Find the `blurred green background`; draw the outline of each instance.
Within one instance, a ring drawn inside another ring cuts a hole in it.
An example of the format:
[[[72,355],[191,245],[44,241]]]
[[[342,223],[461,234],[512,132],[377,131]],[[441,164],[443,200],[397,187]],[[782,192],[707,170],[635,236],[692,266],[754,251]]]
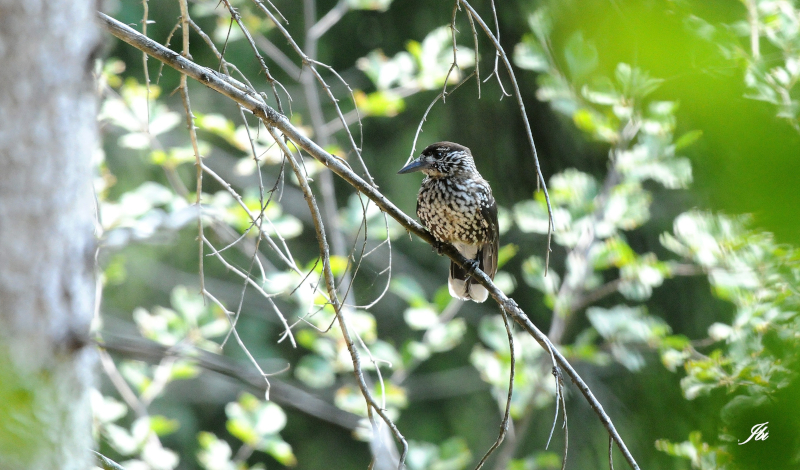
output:
[[[774,66],[793,73],[790,58],[800,49],[800,32],[779,42],[767,36],[789,26],[772,17],[769,2],[653,0],[569,0],[549,2],[523,0],[496,4],[501,43],[516,65],[515,72],[546,180],[571,168],[603,181],[610,168],[610,145],[576,125],[577,118],[536,97],[544,74],[520,64],[516,49],[532,38],[531,17],[537,11],[548,19],[550,59],[577,92],[600,76],[612,77],[623,62],[664,81],[645,100],[677,102],[669,135],[700,137],[677,153],[690,159],[694,181],[687,189],[670,189],[649,179],[641,183],[652,201],[645,221],[623,231],[622,240],[637,254],[653,253],[660,261],[682,259],[660,242],[679,214],[695,208],[733,215],[751,214],[751,230],[772,232],[770,265],[794,269],[797,258],[788,246],[800,244],[799,135],[794,85],[800,69],[783,84],[791,102],[784,106],[764,100]],[[714,323],[733,324],[747,305],[703,276],[669,275],[639,302],[618,291],[591,304],[609,310],[620,304],[640,306],[671,331],[628,346],[645,361],[636,371],[611,358],[620,339],[605,337],[581,309],[573,312],[560,343],[614,422],[641,468],[798,468],[799,429],[785,417],[797,415],[797,377],[762,372],[758,391],[742,386],[724,359],[735,342],[708,336]],[[482,351],[490,351],[502,365],[508,362],[502,347],[494,347],[490,318],[497,319],[498,308],[491,302],[453,307],[446,293],[447,262],[426,245],[399,232],[393,240],[393,287],[370,311],[375,336],[396,351],[408,375],[397,385],[404,404],[395,406],[398,427],[409,440],[419,442],[416,468],[463,468],[474,465],[496,438],[507,375],[493,381],[476,363]],[[195,370],[189,380],[172,380],[149,406],[149,412],[175,421],[160,442],[181,457],[177,468],[235,468],[196,462],[195,455],[211,448],[196,437],[200,431],[212,432],[240,454],[238,464],[276,468],[293,463],[303,469],[366,468],[370,460],[370,446],[344,426],[327,423],[285,403],[291,396],[274,398],[288,417],[278,440],[291,445],[292,459],[281,449],[249,454],[242,450],[242,434],[232,431],[230,406],[242,392],[261,393],[239,381]],[[316,19],[344,4],[352,6],[319,41],[318,60],[332,66],[359,96],[375,98],[381,89],[358,62],[380,50],[385,58],[420,47],[431,32],[451,23],[454,3],[417,0],[375,1],[275,0],[301,47],[310,6]],[[415,150],[446,139],[470,146],[478,167],[510,221],[516,204],[532,200],[537,189],[535,166],[515,99],[503,96],[495,77],[482,84],[480,100],[474,78],[431,109]],[[139,306],[157,315],[157,305],[183,312],[173,292],[177,285],[198,292],[196,222],[176,228],[158,224],[149,234],[123,236],[125,226],[108,227],[101,259],[106,270],[101,334],[107,339],[140,335],[144,323],[131,315]],[[357,141],[363,138],[363,159],[381,191],[407,213],[413,214],[420,177],[395,174],[409,156],[420,119],[442,85],[423,86],[419,69],[414,81],[394,83],[401,94],[363,114],[363,129],[351,125]],[[299,377],[295,366],[324,344],[309,331],[299,349],[277,340],[284,330],[263,299],[249,290],[242,297],[241,338],[267,372],[293,367],[275,378],[339,407],[353,376],[345,370],[318,365],[334,382]],[[104,121],[104,201],[119,201],[148,181],[171,188],[170,171],[194,192],[193,156],[170,167],[153,161],[153,151],[188,145],[184,122],[136,149],[120,144],[127,131],[112,119]],[[563,439],[558,426],[549,451],[544,451],[554,416],[552,378],[529,376],[519,389],[546,383],[533,393],[545,396],[518,414],[513,430],[514,460],[488,468],[559,468]],[[545,257],[546,237],[512,224],[500,242],[515,254],[502,269],[507,274],[505,288],[545,333],[555,318],[551,297],[525,280],[533,257]],[[576,389],[566,383],[570,435],[567,469],[606,468],[608,435]],[[205,162],[244,194],[257,194],[257,177],[236,170],[248,153],[201,123],[199,137],[209,144]],[[797,320],[791,314],[779,329],[765,320],[742,349],[765,361],[796,366]],[[279,220],[302,223],[302,232],[285,238],[298,264],[309,271],[317,258],[316,243],[305,203],[287,173]],[[430,345],[426,359],[413,359],[411,343],[424,342],[423,333],[408,320],[408,307],[452,311],[464,322],[450,346]],[[710,379],[708,391],[690,400],[680,382],[693,371],[665,369],[661,355],[672,348],[708,358],[730,374]],[[292,121],[317,138],[304,85],[265,54],[270,71],[292,97]],[[234,23],[224,55],[275,105],[257,61]],[[348,184],[333,177],[337,215],[347,250],[354,244],[360,209]],[[231,22],[223,3],[190,2],[192,17],[222,48]],[[163,90],[148,112],[155,117],[157,103],[183,115],[177,72],[148,60],[150,80]],[[222,265],[206,257],[206,287],[235,311],[243,284]],[[366,261],[360,268],[352,299],[362,304],[376,297],[386,284],[386,258]],[[252,3],[234,2],[249,28],[300,65],[288,43]],[[237,110],[227,99],[190,80],[193,111],[198,115],[219,114],[241,125]],[[181,14],[177,2],[150,2],[147,35],[163,44]],[[145,82],[140,52],[114,39],[106,56],[125,63],[119,78]],[[720,452],[713,464],[689,450],[658,451],[655,441],[688,442],[693,430]],[[106,13],[141,30],[142,3],[124,0]],[[759,57],[754,58],[745,30],[750,6],[762,7]],[[219,61],[193,31],[190,51],[195,62],[217,69]],[[774,419],[769,440],[736,447],[735,439],[746,439],[752,425]],[[492,72],[494,52],[485,35],[479,34],[481,81]],[[327,142],[361,174],[345,135],[338,131]],[[550,269],[563,280],[570,247],[554,244]],[[353,109],[346,87],[321,68],[345,113]],[[464,11],[457,14],[458,43],[464,50],[475,48]],[[123,373],[140,395],[155,381],[155,369],[141,370],[139,383],[131,371]],[[106,426],[99,449],[120,462],[133,457],[112,444]],[[787,283],[768,295],[794,307],[797,285]],[[725,246],[719,266],[726,265],[750,239],[743,236]],[[613,281],[624,269],[619,263],[607,271],[594,267],[597,285]],[[282,168],[278,161],[260,167],[267,190]],[[246,255],[229,249],[230,263],[246,271],[252,262]],[[444,52],[427,58],[447,70],[453,55],[445,41]],[[247,357],[231,342],[223,352],[247,369]],[[111,349],[122,370],[145,367],[132,359]],[[320,92],[324,121],[335,122],[334,105]],[[530,370],[536,370],[535,343],[522,341]],[[209,196],[225,189],[206,175],[203,191]],[[275,301],[289,316],[299,301],[280,297]],[[744,408],[726,407],[737,395],[753,398]],[[492,17],[489,1],[473,4],[487,21]],[[768,355],[763,336],[771,330],[777,335]],[[315,169],[314,191],[322,190],[325,177]],[[174,216],[175,204],[151,203]],[[277,256],[262,244],[264,256],[278,266]],[[115,397],[114,387],[104,378],[103,393]],[[130,413],[117,423],[128,428],[136,417]],[[180,51],[180,30],[171,40],[172,50]],[[512,90],[502,65],[500,75],[506,90]],[[231,242],[212,234],[217,247]],[[626,465],[615,449],[616,469]],[[687,345],[670,346],[673,336]],[[229,224],[242,234],[241,221]],[[461,78],[474,69],[464,65]]]

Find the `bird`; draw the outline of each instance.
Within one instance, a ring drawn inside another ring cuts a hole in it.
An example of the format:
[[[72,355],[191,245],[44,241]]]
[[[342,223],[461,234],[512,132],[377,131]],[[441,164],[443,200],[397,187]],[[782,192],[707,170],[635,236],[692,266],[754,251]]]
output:
[[[397,174],[404,174],[420,171],[426,175],[418,192],[416,213],[421,222],[439,243],[451,243],[470,263],[466,269],[451,261],[448,282],[449,293],[455,298],[483,302],[488,298],[488,291],[471,276],[477,267],[493,279],[497,271],[499,244],[499,234],[497,206],[489,184],[478,172],[470,149],[457,143],[444,141],[429,145],[420,156],[403,167]]]

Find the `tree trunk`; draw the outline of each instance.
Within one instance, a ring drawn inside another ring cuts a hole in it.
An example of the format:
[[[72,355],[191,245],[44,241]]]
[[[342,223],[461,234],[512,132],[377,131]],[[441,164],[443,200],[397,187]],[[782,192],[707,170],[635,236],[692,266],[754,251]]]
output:
[[[91,411],[88,393],[93,381],[94,353],[87,343],[94,302],[94,201],[92,191],[91,154],[97,148],[96,107],[92,78],[93,54],[100,42],[95,22],[94,1],[0,0],[0,467],[4,470],[31,469],[87,469],[92,467]]]

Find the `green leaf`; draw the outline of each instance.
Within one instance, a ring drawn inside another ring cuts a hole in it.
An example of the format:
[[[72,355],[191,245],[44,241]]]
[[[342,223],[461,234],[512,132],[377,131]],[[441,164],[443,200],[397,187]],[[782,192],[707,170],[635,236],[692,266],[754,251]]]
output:
[[[611,236],[602,243],[594,244],[589,255],[595,270],[603,270],[612,267],[621,267],[629,264],[635,261],[637,257],[636,253],[627,243],[627,242],[618,236]]]
[[[297,464],[297,460],[290,445],[281,439],[272,437],[266,439],[257,447],[261,450],[267,453],[277,460],[280,463],[285,466],[294,466]]]
[[[649,74],[636,67],[631,67],[629,64],[621,63],[616,67],[615,76],[618,82],[621,86],[623,95],[629,98],[644,98],[659,87],[663,80],[651,78]]]
[[[171,297],[171,305],[188,320],[196,323],[206,309],[204,298],[197,291],[190,291],[184,286],[177,286],[172,290]]]
[[[584,39],[583,32],[579,31],[571,35],[566,44],[564,53],[566,62],[571,76],[574,81],[581,79],[595,69],[598,64],[598,55],[597,48],[590,42]]]
[[[539,44],[535,42],[535,39],[529,35],[526,35],[521,42],[516,45],[513,52],[513,60],[516,65],[523,69],[542,73],[550,71],[550,64],[545,52]]]
[[[551,199],[552,203],[558,206],[567,206],[574,215],[585,215],[593,210],[593,201],[598,193],[598,185],[597,181],[593,176],[574,169],[568,169],[555,175],[551,178],[549,186]]]
[[[610,344],[612,354],[617,361],[630,370],[638,370],[644,366],[644,359],[637,351],[627,346],[631,344],[646,344],[652,346],[658,346],[660,340],[668,334],[670,330],[668,325],[661,319],[647,314],[644,307],[631,307],[623,305],[619,305],[610,309],[595,307],[588,308],[586,314],[592,325]]]
[[[619,141],[618,127],[617,123],[608,117],[590,108],[580,108],[573,115],[573,121],[579,129],[592,135],[594,138],[604,142],[613,143]]]
[[[581,90],[581,94],[590,102],[597,104],[610,106],[620,104],[622,98],[611,80],[606,77],[594,77],[592,80],[591,85],[584,85]]]
[[[522,232],[545,234],[548,232],[549,218],[546,206],[539,201],[533,200],[527,200],[514,205],[514,220]]]
[[[335,374],[330,362],[315,354],[310,354],[302,357],[295,367],[295,377],[307,385],[312,388],[319,389],[330,387],[335,383]]]
[[[528,24],[531,29],[539,40],[540,43],[546,43],[549,39],[553,28],[551,16],[547,8],[543,7],[538,9],[528,17]]]
[[[498,269],[502,268],[505,264],[517,254],[519,250],[519,246],[512,243],[505,245],[501,247],[498,253]]]
[[[209,432],[200,432],[197,437],[201,449],[197,455],[197,459],[201,466],[206,470],[237,470],[236,464],[232,461],[233,453],[229,444],[215,435]]]
[[[463,318],[456,318],[446,323],[438,323],[430,328],[425,335],[424,341],[431,351],[436,352],[443,352],[448,351],[460,344],[467,330],[466,324]]]
[[[150,415],[150,429],[159,436],[165,436],[173,433],[180,428],[180,421],[173,419],[169,419],[160,415]]]
[[[551,269],[545,278],[544,273],[544,261],[539,256],[531,256],[523,262],[522,269],[523,279],[528,285],[537,289],[546,295],[553,295],[557,292],[560,285],[560,279],[557,273]]]
[[[516,278],[508,272],[504,271],[498,271],[495,276],[494,280],[494,284],[503,292],[507,295],[511,295],[515,290],[517,285]]]
[[[415,330],[425,330],[439,323],[438,313],[429,307],[418,307],[416,308],[412,308],[406,309],[403,316],[409,327]]]
[[[356,10],[375,10],[379,11],[384,12],[388,10],[393,0],[347,0],[347,3],[350,8]]]
[[[392,117],[397,115],[405,109],[405,102],[401,96],[389,91],[381,90],[368,94],[356,89],[354,94],[356,105],[363,116],[371,116]]]
[[[286,425],[286,415],[278,405],[272,402],[262,402],[252,395],[247,393],[242,393],[237,402],[228,403],[225,408],[228,419],[226,426],[231,434],[245,443],[252,446],[256,446],[260,440],[269,435],[276,435]]]
[[[224,139],[229,142],[234,142],[236,127],[234,123],[221,114],[210,114],[196,113],[195,120],[195,124],[198,128],[216,135]]]
[[[425,292],[421,285],[412,277],[404,275],[394,276],[390,284],[390,290],[392,292],[400,297],[413,307],[420,307],[427,306],[428,303]]]
[[[482,318],[478,329],[478,333],[480,338],[483,343],[490,347],[493,351],[501,353],[506,356],[509,354],[509,345],[507,333],[504,323],[500,315],[493,315]]]
[[[190,359],[177,361],[172,365],[170,371],[170,380],[188,380],[196,377],[201,373],[200,368]]]

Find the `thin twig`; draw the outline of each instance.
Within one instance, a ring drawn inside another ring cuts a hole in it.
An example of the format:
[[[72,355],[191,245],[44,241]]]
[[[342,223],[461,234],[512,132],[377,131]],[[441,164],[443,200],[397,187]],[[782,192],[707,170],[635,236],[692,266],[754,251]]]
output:
[[[253,37],[256,44],[263,50],[266,55],[282,68],[287,75],[296,79],[300,79],[302,71],[284,52],[262,34],[255,34]]]
[[[613,441],[609,435],[608,458],[609,456],[609,468],[610,470],[614,470],[613,461]]]
[[[229,11],[233,19],[239,26],[258,61],[265,76],[272,90],[273,95],[276,101],[279,112],[284,113],[282,103],[279,97],[276,85],[281,87],[281,88],[288,97],[288,92],[282,84],[272,76],[266,63],[260,53],[249,31],[245,26],[239,14],[234,7],[230,4],[229,0],[221,0],[221,1]]]
[[[191,108],[186,74],[180,74],[180,87],[181,95],[186,115],[186,123],[189,134],[192,147],[195,156],[196,178],[196,198],[195,203],[197,207],[198,245],[198,265],[200,288],[200,293],[205,292],[204,259],[204,245],[203,240],[204,236],[202,206],[201,202],[203,174],[202,165],[193,114]],[[182,55],[188,59],[192,57],[189,52],[189,21],[188,4],[187,0],[179,0],[181,15],[182,43]],[[203,299],[205,303],[205,297]]]
[[[453,59],[444,80],[443,87],[441,94],[443,103],[446,102],[447,90],[447,85],[449,81],[449,78],[454,69],[458,68],[457,59],[457,52],[458,50],[456,40],[456,34],[457,30],[455,24],[457,13],[459,9],[459,4],[457,0],[454,5],[450,27],[451,31]]]
[[[234,379],[255,389],[264,392],[266,388],[262,374],[255,372],[252,368],[229,357],[207,351],[185,344],[178,348],[169,348],[146,338],[118,336],[106,333],[98,344],[101,354],[113,353],[127,359],[144,361],[156,365],[168,356],[187,360],[192,362],[202,369]],[[299,388],[279,380],[273,379],[271,389],[271,399],[283,405],[291,407],[309,415],[349,430],[356,429],[361,417],[340,409]],[[125,380],[120,375],[119,380]]]
[[[275,141],[279,143],[281,148],[294,171],[311,213],[323,266],[323,272],[330,300],[335,312],[345,343],[350,354],[354,369],[354,374],[368,407],[372,408],[383,420],[390,429],[395,437],[402,445],[403,449],[397,470],[402,470],[408,449],[408,444],[393,421],[387,415],[383,406],[377,404],[366,383],[361,365],[359,353],[354,344],[345,318],[338,297],[331,268],[325,232],[321,215],[313,194],[299,163],[295,159],[294,155],[284,143],[273,128],[268,128]]]
[[[291,329],[285,317],[276,306],[272,298],[279,294],[269,294],[246,273],[244,273],[232,265],[219,254],[208,239],[204,237],[203,240],[209,247],[218,260],[229,270],[249,284],[257,290],[261,296],[265,298],[270,304],[285,328],[286,333],[288,334],[293,347],[296,347],[296,342],[293,335],[291,333]],[[207,291],[205,295],[209,295]]]
[[[470,25],[473,36],[475,49],[474,53],[475,69],[477,86],[478,94],[478,99],[482,98],[481,97],[481,79],[480,74],[479,51],[479,47],[478,36],[477,31],[475,27],[474,20],[471,15],[467,15]]]
[[[347,125],[342,112],[338,105],[338,101],[331,91],[330,87],[321,76],[315,66],[316,65],[326,68],[337,76],[345,85],[350,93],[352,102],[356,103],[354,94],[347,83],[337,74],[333,68],[314,59],[313,56],[309,57],[297,43],[287,29],[281,24],[277,20],[273,14],[266,8],[261,0],[252,0],[275,25],[288,42],[297,55],[301,58],[303,65],[307,67],[326,92],[330,100],[333,104],[339,118],[348,136],[352,148],[371,184],[375,184],[361,156],[361,149],[356,145],[355,140]]]
[[[151,93],[150,86],[150,81],[148,65],[148,54],[143,52],[143,69],[145,81],[146,93],[146,116],[145,133],[149,136],[150,100]],[[149,5],[148,0],[142,0],[143,11],[142,26],[142,34],[147,37],[147,26],[149,22]]]
[[[242,198],[229,183],[210,168],[201,162],[203,171],[209,175],[223,186],[234,198],[238,204],[250,218],[251,223],[255,226],[260,227],[259,218],[262,216],[257,216],[253,214],[244,202]],[[296,263],[292,258],[289,250],[284,254],[274,241],[266,235],[265,238],[272,249],[278,254],[288,267],[300,275],[302,273]],[[278,234],[277,229],[274,233]],[[219,253],[217,250],[215,253]]]
[[[406,163],[410,162],[414,158],[416,145],[419,135],[422,131],[422,127],[429,113],[433,107],[439,100],[444,98],[446,91],[444,90],[438,94],[430,104],[423,115],[423,116],[418,125],[412,145],[411,153]],[[477,74],[473,71],[454,87],[450,93],[451,95],[466,82]]]
[[[483,81],[486,82],[494,76],[496,77],[499,86],[501,90],[501,99],[505,96],[511,96],[505,89],[503,85],[501,77],[500,77],[498,68],[499,66],[500,52],[496,51],[494,63],[494,67],[493,72]],[[496,8],[495,0],[490,1],[494,21],[495,25],[496,37],[499,43],[500,39],[500,31]]]
[[[557,373],[556,377],[558,389],[557,391],[557,395],[561,404],[564,419],[562,427],[564,430],[564,447],[561,470],[565,470],[569,446],[568,429],[568,415],[566,409],[566,401],[564,395],[562,377],[559,370],[556,369]]]
[[[313,26],[308,29],[306,38],[316,40],[320,38],[334,25],[349,11],[349,2],[346,0],[339,0],[339,2],[318,21]]]
[[[527,139],[533,155],[537,176],[543,190],[548,210],[548,225],[547,246],[545,264],[545,277],[548,272],[552,233],[554,228],[553,213],[550,198],[541,169],[538,156],[531,129],[517,80],[510,62],[499,41],[485,22],[470,4],[465,0],[457,0],[458,3],[466,8],[468,12],[481,27],[492,42],[497,52],[502,59],[511,80],[511,82],[524,125]]]
[[[513,391],[513,384],[515,373],[515,359],[514,344],[512,330],[505,311],[501,305],[501,312],[508,338],[510,351],[510,363],[509,386],[504,414],[502,419],[498,436],[495,442],[486,453],[477,466],[475,470],[480,470],[483,466],[489,457],[500,445],[503,441],[508,430],[510,409]]]

